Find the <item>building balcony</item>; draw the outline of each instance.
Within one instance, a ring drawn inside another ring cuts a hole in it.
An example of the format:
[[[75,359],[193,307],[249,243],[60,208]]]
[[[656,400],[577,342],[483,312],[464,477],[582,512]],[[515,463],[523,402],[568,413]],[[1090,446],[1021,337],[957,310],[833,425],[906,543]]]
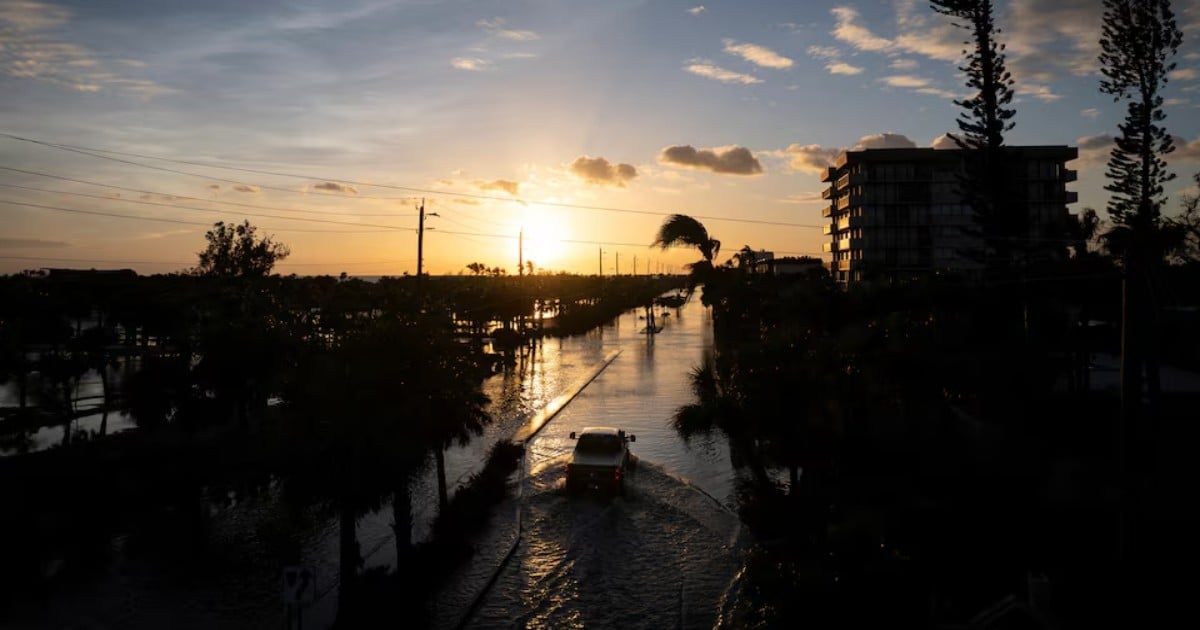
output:
[[[841,190],[848,188],[849,186],[862,184],[865,180],[865,173],[846,173],[837,180],[836,189]]]
[[[859,216],[855,216],[847,217],[847,227],[877,227],[882,225],[883,217],[870,213]]]
[[[852,261],[848,260],[840,260],[838,261],[834,261],[830,264],[839,271],[848,271],[851,269],[851,265]]]
[[[824,224],[822,230],[822,235],[829,235],[834,232],[836,228],[833,224]]]
[[[1072,169],[1063,169],[1062,173],[1062,177],[1061,182],[1068,183],[1076,181],[1078,176],[1077,171]]]
[[[1069,204],[1078,203],[1078,193],[1074,191],[1065,191],[1064,196],[1064,203]]]
[[[831,205],[830,206],[826,206],[822,208],[822,217],[826,217],[826,218],[830,217],[838,212],[838,209]]]
[[[821,194],[822,199],[830,199],[833,197],[835,188],[831,186],[832,187],[824,188]]]

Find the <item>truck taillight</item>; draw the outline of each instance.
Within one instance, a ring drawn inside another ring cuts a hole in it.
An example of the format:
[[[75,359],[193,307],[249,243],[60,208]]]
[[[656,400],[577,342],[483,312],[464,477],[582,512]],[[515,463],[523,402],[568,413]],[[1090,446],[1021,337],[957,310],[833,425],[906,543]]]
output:
[[[621,471],[619,467],[614,467],[613,472],[614,470],[614,479],[618,481],[621,479]]]

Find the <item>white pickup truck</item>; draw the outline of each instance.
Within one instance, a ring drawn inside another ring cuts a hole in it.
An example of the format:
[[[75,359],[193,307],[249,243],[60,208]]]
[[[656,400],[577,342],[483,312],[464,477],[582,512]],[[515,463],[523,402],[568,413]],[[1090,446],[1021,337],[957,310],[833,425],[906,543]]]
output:
[[[577,442],[566,468],[566,490],[571,493],[589,490],[607,491],[616,494],[624,494],[624,482],[626,474],[631,467],[633,458],[628,449],[628,444],[636,441],[636,436],[614,427],[593,426],[586,427],[579,433],[572,432],[569,436]]]

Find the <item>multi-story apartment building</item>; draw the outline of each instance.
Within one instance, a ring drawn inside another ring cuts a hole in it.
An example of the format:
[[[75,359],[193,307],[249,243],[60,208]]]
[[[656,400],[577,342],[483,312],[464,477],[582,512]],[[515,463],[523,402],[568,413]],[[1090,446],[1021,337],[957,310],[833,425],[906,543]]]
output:
[[[976,272],[983,266],[978,253],[983,245],[972,208],[964,201],[961,182],[966,152],[959,149],[906,148],[902,149],[872,149],[844,152],[820,179],[828,184],[822,196],[830,202],[821,212],[828,221],[823,230],[829,239],[822,249],[831,254],[830,273],[843,285],[874,277],[906,278],[938,271]],[[1028,241],[1043,242],[1062,238],[1062,229],[1069,217],[1066,205],[1077,201],[1077,194],[1066,190],[1066,183],[1076,180],[1076,172],[1066,168],[1065,163],[1078,157],[1078,148],[1065,146],[1006,147],[1012,168],[1005,187],[1011,210],[1028,212]]]

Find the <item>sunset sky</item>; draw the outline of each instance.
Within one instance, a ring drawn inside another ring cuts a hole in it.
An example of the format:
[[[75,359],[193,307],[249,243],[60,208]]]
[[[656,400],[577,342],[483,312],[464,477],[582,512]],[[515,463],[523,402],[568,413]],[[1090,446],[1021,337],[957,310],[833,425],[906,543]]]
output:
[[[525,232],[525,254],[539,269],[587,273],[620,271],[679,270],[696,252],[661,252],[648,246],[666,215],[679,212],[698,217],[723,245],[719,262],[745,245],[786,255],[821,255],[820,169],[847,147],[931,146],[954,128],[965,77],[958,71],[965,34],[919,1],[603,0],[457,1],[152,0],[55,2],[0,0],[0,134],[0,274],[41,267],[131,267],[143,273],[175,271],[194,265],[208,225],[245,218],[292,249],[282,273],[374,275],[416,272],[416,205],[440,216],[427,218],[425,269],[432,274],[460,273],[472,261],[516,272],[518,232]],[[1102,167],[1125,106],[1098,92],[1099,0],[997,0],[997,20],[1016,84],[1016,126],[1007,143],[1079,146],[1076,211],[1107,204]],[[1185,40],[1167,91],[1167,129],[1178,138],[1168,212],[1174,211],[1200,160],[1200,0],[1173,2]]]

